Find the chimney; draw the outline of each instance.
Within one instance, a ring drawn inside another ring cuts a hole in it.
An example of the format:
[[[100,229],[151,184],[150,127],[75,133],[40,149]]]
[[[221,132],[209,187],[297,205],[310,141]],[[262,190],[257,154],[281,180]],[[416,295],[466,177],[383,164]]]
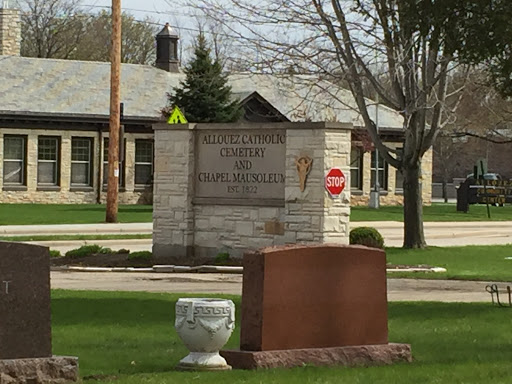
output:
[[[21,29],[20,16],[20,11],[16,9],[9,9],[7,0],[2,1],[0,9],[0,55],[20,56]]]
[[[179,72],[178,45],[179,36],[175,34],[167,22],[164,27],[156,36],[156,67],[169,72]]]

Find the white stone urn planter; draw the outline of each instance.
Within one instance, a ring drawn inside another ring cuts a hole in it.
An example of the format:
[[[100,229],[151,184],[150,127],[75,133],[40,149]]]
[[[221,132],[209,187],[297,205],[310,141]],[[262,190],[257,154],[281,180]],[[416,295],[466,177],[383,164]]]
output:
[[[180,298],[176,304],[176,314],[175,327],[178,334],[185,345],[190,351],[189,355],[182,359],[178,365],[177,369],[190,370],[227,370],[231,368],[223,357],[219,355],[219,350],[223,347],[230,337],[235,326],[235,308],[234,304],[231,300],[208,298]]]

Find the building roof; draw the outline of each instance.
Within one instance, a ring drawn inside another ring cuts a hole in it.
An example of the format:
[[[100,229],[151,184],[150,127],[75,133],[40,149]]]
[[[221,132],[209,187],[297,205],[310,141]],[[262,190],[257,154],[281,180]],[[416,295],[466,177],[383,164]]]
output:
[[[13,56],[0,56],[0,115],[94,116],[105,117],[109,115],[110,95],[110,63],[21,57]],[[273,75],[240,73],[229,77],[229,82],[235,94],[246,97],[256,91],[261,96],[290,121],[326,121],[349,122],[362,127],[362,121],[350,92],[325,81],[317,81],[307,76],[281,77]],[[158,119],[167,103],[167,93],[172,91],[185,76],[181,73],[171,73],[151,66],[130,64],[123,64],[121,76],[121,99],[124,104],[124,114],[125,118],[150,119]],[[403,119],[399,114],[381,105],[379,109],[379,121],[382,128],[403,129]],[[375,108],[371,107],[370,113],[374,113]],[[374,102],[368,100],[369,105]]]
[[[230,84],[234,93],[241,93],[248,90],[256,90],[266,100],[277,109],[291,121],[310,121],[317,122],[326,121],[331,122],[352,123],[357,127],[364,126],[361,116],[350,91],[335,85],[327,81],[319,81],[314,76],[298,75],[291,77],[287,75],[280,76],[265,74],[240,73],[229,76]],[[384,128],[403,130],[403,117],[395,111],[380,104],[379,111],[379,125]],[[375,110],[375,101],[367,99],[370,117],[374,118]]]
[[[0,56],[0,114],[28,114],[32,113],[65,114],[108,116],[110,103],[110,63],[31,58],[10,56]],[[127,64],[122,64],[121,92],[125,116],[148,118],[158,116],[160,110],[166,103],[166,94],[169,90],[169,73],[150,66]]]

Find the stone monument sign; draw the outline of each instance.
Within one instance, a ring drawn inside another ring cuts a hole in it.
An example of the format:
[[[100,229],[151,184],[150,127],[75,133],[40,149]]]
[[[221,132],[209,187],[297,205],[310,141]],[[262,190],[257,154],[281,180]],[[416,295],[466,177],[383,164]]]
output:
[[[155,157],[153,223],[153,253],[156,258],[162,256],[212,258],[220,252],[226,252],[233,257],[241,257],[245,251],[276,245],[294,243],[348,243],[350,206],[350,187],[334,198],[324,189],[325,172],[334,167],[341,169],[346,175],[350,175],[351,132],[352,124],[316,122],[292,123],[278,123],[182,124],[155,124]]]

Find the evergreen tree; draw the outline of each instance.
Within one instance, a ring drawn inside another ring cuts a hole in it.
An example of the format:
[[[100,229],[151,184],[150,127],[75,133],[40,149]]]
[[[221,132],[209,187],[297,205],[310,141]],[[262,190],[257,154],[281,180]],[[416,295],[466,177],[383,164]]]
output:
[[[178,106],[184,113],[188,121],[196,123],[219,123],[234,122],[238,120],[242,115],[243,110],[237,100],[233,101],[231,97],[231,87],[227,85],[227,76],[222,73],[222,67],[218,60],[213,61],[210,56],[210,50],[207,45],[204,34],[200,33],[197,40],[195,50],[195,57],[184,69],[186,76],[185,81],[180,82],[180,87],[174,88],[174,94],[169,94],[169,101],[171,106]]]

